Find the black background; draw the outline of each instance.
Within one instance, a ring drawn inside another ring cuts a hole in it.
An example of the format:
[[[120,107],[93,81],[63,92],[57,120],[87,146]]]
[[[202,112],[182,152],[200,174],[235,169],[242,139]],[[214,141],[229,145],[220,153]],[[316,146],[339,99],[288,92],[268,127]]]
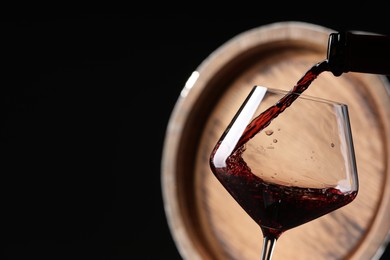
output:
[[[161,192],[160,165],[165,132],[169,117],[181,90],[190,75],[205,58],[224,43],[241,32],[270,23],[282,21],[302,21],[320,25],[336,30],[359,30],[386,34],[390,34],[390,26],[379,6],[372,13],[368,9],[359,14],[354,11],[330,12],[261,12],[244,19],[231,16],[206,17],[202,14],[196,15],[157,16],[153,15],[133,16],[125,14],[87,14],[74,16],[14,17],[1,20],[1,129],[1,211],[2,219],[0,231],[3,259],[181,259],[173,241],[165,217]],[[390,256],[387,251],[382,259]]]

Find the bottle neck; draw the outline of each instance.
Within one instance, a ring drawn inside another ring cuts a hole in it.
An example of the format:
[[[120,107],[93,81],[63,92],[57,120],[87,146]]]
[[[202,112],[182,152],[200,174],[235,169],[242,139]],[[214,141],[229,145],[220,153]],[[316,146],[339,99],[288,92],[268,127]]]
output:
[[[354,72],[378,74],[390,75],[390,38],[389,36],[374,34],[367,34],[348,32],[344,32],[342,33],[333,33],[329,34],[327,57],[329,69],[335,76],[339,76],[343,73],[350,72]]]

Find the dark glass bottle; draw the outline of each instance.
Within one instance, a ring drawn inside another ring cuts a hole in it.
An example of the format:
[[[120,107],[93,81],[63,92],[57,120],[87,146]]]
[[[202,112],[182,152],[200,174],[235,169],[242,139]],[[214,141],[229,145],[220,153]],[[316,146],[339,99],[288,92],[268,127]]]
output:
[[[335,76],[339,76],[343,73],[350,72],[356,72],[377,74],[390,75],[390,36],[367,33],[362,33],[347,31],[349,32],[331,33],[329,36],[327,57],[329,69]]]

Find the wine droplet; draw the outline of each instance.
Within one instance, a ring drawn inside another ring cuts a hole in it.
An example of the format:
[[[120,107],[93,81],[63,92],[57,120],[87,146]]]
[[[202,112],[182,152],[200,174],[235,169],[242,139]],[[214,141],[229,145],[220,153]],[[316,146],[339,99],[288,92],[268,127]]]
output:
[[[279,141],[277,139],[273,139],[273,143],[277,143]]]
[[[273,130],[269,129],[270,130],[266,130],[265,133],[265,134],[269,136],[273,134],[275,132]]]

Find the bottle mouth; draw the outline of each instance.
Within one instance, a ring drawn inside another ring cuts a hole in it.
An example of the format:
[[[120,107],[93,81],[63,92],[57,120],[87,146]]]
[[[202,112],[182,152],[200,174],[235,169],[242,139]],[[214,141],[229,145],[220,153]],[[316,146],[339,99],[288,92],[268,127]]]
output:
[[[327,59],[329,67],[329,71],[331,71],[336,77],[341,75],[345,70],[345,65],[344,67],[345,61],[345,39],[346,37],[345,33],[331,33],[329,36],[327,54]]]

